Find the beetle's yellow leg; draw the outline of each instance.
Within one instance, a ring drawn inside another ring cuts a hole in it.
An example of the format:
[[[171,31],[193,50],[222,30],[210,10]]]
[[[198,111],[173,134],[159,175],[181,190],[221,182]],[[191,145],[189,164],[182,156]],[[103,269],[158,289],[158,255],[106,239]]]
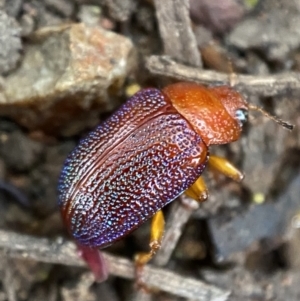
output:
[[[151,226],[150,242],[149,247],[150,245],[150,251],[148,252],[142,253],[138,253],[135,257],[135,261],[137,266],[143,266],[149,262],[155,254],[160,248],[162,239],[163,238],[164,226],[165,223],[163,214],[161,210],[160,210],[155,213],[155,214],[152,219]]]
[[[210,156],[209,160],[208,162],[210,167],[225,175],[226,176],[231,178],[236,181],[241,181],[244,177],[243,173],[238,170],[235,166],[226,159],[221,157],[215,156]]]
[[[210,167],[226,176],[231,178],[237,181],[241,181],[243,179],[244,175],[232,164],[226,159],[221,157],[215,156],[210,156],[209,160],[208,162]],[[188,188],[185,192],[188,196],[195,200],[199,202],[205,201],[208,197],[208,191],[206,187],[205,183],[202,177],[200,176],[193,185]]]
[[[205,201],[208,197],[208,191],[206,187],[204,179],[200,176],[193,185],[189,187],[185,192],[188,196],[195,200],[199,202],[201,202]]]
[[[139,253],[135,256],[136,274],[136,282],[138,286],[143,287],[143,283],[141,280],[141,276],[143,268],[152,258],[155,254],[160,248],[161,246],[161,242],[163,237],[164,229],[165,222],[163,214],[161,210],[160,210],[155,213],[155,214],[152,219],[151,225],[150,242],[149,247],[150,245],[150,251],[148,252]]]

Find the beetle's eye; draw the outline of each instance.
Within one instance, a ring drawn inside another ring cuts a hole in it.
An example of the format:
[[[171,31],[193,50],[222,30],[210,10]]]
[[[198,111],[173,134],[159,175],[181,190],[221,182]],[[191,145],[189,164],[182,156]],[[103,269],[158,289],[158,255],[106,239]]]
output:
[[[236,109],[235,115],[240,124],[242,125],[246,123],[248,119],[248,111],[244,109],[238,109],[237,111]]]

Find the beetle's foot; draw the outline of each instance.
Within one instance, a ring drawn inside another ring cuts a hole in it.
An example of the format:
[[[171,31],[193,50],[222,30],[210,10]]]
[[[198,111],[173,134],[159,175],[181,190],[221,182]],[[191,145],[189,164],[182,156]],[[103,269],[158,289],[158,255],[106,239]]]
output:
[[[142,275],[143,273],[144,267],[152,258],[160,248],[164,230],[164,217],[161,210],[156,212],[152,219],[151,226],[150,242],[149,245],[150,249],[149,252],[140,253],[136,254],[135,259],[135,271],[136,281],[135,283],[137,288],[146,291],[144,292],[148,292],[151,290],[145,284],[142,279]]]
[[[223,174],[228,177],[229,177],[236,181],[240,182],[244,177],[243,173],[240,171],[231,163],[226,159],[221,157],[215,156],[210,156],[208,163],[211,168]]]
[[[151,289],[145,284],[142,278],[144,270],[145,265],[150,261],[159,249],[160,249],[161,245],[160,241],[151,241],[150,244],[150,251],[148,252],[140,253],[136,254],[135,259],[135,284],[136,288],[145,291],[146,293],[150,293]]]
[[[188,188],[185,192],[188,196],[195,200],[199,202],[201,202],[205,201],[208,197],[208,191],[206,187],[205,183],[202,177],[200,176],[193,185]]]
[[[161,246],[161,241],[156,240],[152,240],[149,245],[150,247],[150,251],[148,252],[141,252],[135,255],[135,262],[136,266],[145,266],[152,258],[160,248]]]
[[[160,248],[164,230],[164,218],[163,214],[161,210],[158,210],[152,218],[151,226],[150,241],[149,245],[150,249],[149,252],[143,252],[136,254],[135,259],[136,268],[137,267],[142,267],[146,265]]]

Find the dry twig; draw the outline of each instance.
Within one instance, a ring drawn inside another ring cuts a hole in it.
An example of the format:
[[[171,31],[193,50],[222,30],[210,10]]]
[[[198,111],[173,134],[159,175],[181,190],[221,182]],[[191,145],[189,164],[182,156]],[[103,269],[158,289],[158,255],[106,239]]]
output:
[[[177,60],[193,66],[201,67],[202,63],[200,54],[195,36],[191,27],[191,22],[189,14],[189,0],[155,0],[156,13],[159,25],[160,33],[164,46],[164,53]]]
[[[11,266],[10,263],[11,259],[6,257],[7,256],[3,256],[1,260],[3,271],[3,284],[5,292],[6,292],[7,298],[10,301],[17,301],[16,290],[14,283],[13,278],[14,277],[13,272],[10,266]]]
[[[250,94],[255,94],[263,96],[272,96],[289,92],[290,91],[300,91],[300,74],[295,72],[291,72],[269,75],[257,75],[253,76],[236,74],[234,78],[234,84],[229,74],[206,70],[200,70],[197,68],[186,66],[178,63],[165,56],[151,56],[146,61],[146,65],[149,71],[153,74],[165,76],[181,80],[201,83],[209,85],[212,84],[223,84],[228,85],[233,84],[234,87]]]
[[[52,241],[46,238],[37,238],[26,235],[22,235],[12,232],[0,230],[0,250],[4,251],[7,256],[20,258],[24,258],[51,263],[75,266],[85,266],[84,261],[78,258],[77,250],[75,244],[69,241]],[[145,266],[142,280],[147,286],[156,288],[160,290],[186,298],[201,301],[226,301],[230,293],[195,279],[184,277],[170,271],[149,266]],[[107,261],[109,268],[111,274],[117,276],[129,279],[134,279],[134,264],[130,261],[126,259],[104,253],[104,256]]]

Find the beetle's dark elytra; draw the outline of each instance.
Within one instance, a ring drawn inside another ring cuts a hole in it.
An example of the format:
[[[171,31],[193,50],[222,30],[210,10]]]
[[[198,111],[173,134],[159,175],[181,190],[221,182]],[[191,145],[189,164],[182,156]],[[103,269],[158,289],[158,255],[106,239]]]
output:
[[[144,89],[133,96],[114,114],[106,121],[100,125],[85,138],[80,143],[67,159],[59,180],[59,202],[65,223],[72,234],[82,245],[105,247],[134,230],[157,211],[173,200],[195,182],[205,167],[208,156],[208,150],[201,138],[193,129],[189,122],[174,108],[167,96],[157,89]]]

